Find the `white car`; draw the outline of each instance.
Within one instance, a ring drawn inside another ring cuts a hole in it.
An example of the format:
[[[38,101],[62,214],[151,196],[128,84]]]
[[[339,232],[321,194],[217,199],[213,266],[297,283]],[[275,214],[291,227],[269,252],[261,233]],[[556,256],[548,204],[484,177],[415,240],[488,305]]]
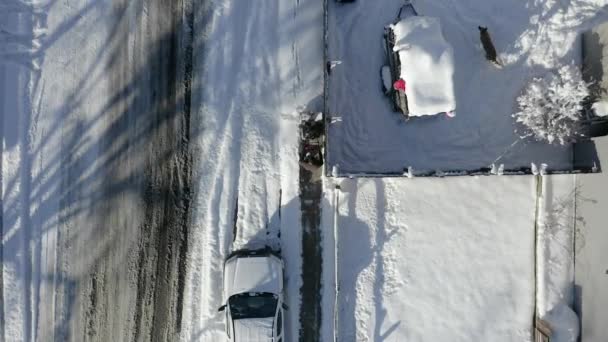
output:
[[[283,262],[279,256],[267,249],[261,250],[234,252],[226,261],[224,267],[224,277],[223,304],[218,311],[225,312],[225,324],[228,340],[238,342],[253,342],[261,341],[284,342],[284,312],[287,308],[284,303],[283,288]]]

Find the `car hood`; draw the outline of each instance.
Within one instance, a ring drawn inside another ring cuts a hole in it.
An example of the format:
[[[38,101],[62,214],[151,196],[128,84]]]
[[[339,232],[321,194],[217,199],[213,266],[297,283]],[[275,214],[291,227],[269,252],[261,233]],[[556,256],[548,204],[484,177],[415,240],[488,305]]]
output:
[[[233,295],[243,293],[252,292],[280,294],[282,291],[283,282],[282,265],[281,260],[274,256],[257,256],[255,257],[239,257],[228,260],[225,265],[224,284],[226,299]]]
[[[234,341],[245,342],[272,341],[273,333],[273,317],[267,318],[241,319],[234,320],[234,334],[235,336]]]

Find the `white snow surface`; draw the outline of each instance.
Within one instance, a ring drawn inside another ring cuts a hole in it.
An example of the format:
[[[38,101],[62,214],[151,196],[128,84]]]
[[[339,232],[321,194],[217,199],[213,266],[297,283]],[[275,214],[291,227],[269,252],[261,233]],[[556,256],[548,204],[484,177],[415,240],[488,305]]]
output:
[[[535,301],[534,257],[535,219],[537,178],[530,176],[481,177],[364,179],[339,179],[340,185],[338,209],[338,328],[336,332],[340,341],[531,341]],[[559,309],[560,298],[567,298],[571,283],[569,263],[571,259],[569,252],[552,250],[551,255],[539,254],[545,264],[552,265],[546,276],[538,279],[541,292],[538,306],[544,310]],[[573,176],[542,176],[544,187],[552,183],[553,194],[569,201]],[[555,201],[539,201],[541,218],[561,209]],[[332,235],[332,208],[326,207],[323,216],[325,237]],[[563,235],[554,235],[551,243],[567,245],[570,241],[566,233],[573,225],[563,225]],[[326,279],[331,279],[333,256],[325,253]],[[331,338],[331,321],[327,321],[323,329],[326,340]],[[325,202],[333,206],[335,192],[329,191]],[[332,316],[333,304],[325,304],[326,317]],[[562,315],[558,328],[570,329]],[[334,239],[325,238],[324,246],[329,249]],[[324,296],[333,295],[326,287]],[[555,334],[556,341],[570,341],[558,338]],[[549,242],[541,239],[541,246]]]
[[[231,251],[268,245],[281,250],[285,266],[285,299],[290,309],[285,316],[285,341],[296,340],[298,336],[301,276],[301,235],[300,204],[298,196],[298,109],[305,108],[315,111],[315,99],[322,95],[322,2],[318,0],[283,2],[265,0],[253,2],[233,1],[209,2],[208,14],[196,18],[194,32],[205,32],[205,44],[194,44],[206,48],[195,52],[195,82],[201,82],[201,93],[193,94],[193,108],[197,108],[199,121],[191,123],[202,132],[195,142],[195,157],[200,168],[192,176],[196,180],[189,251],[181,337],[183,341],[222,341],[225,337],[223,315],[216,313],[221,303],[223,262]],[[238,194],[238,212],[236,233],[233,237],[233,219]]]
[[[103,48],[111,29],[104,19],[111,14],[111,4],[105,1],[65,1],[60,4],[54,1],[0,1],[0,112],[2,143],[1,179],[2,203],[2,232],[1,265],[3,292],[3,341],[35,341],[36,337],[49,338],[59,329],[52,322],[64,322],[71,315],[62,304],[55,301],[54,287],[66,286],[55,277],[58,269],[58,227],[67,216],[76,221],[86,219],[87,212],[83,209],[92,205],[102,182],[93,176],[104,161],[95,145],[108,127],[97,116],[104,112],[105,100],[110,96],[108,75],[103,72],[104,59]],[[108,235],[81,249],[86,251],[79,260],[70,261],[74,268],[64,274],[62,278],[77,281],[106,249],[113,237]],[[82,195],[76,203],[71,203],[61,185],[66,175],[61,173],[60,161],[77,160],[84,165],[85,173],[72,175],[75,184],[81,184]],[[87,139],[76,146],[64,140],[63,134],[76,136],[75,131],[86,134]],[[94,236],[92,227],[79,227],[78,234]],[[77,120],[74,113],[81,114]]]
[[[475,170],[496,163],[505,164],[505,171],[529,166],[531,162],[548,164],[549,170],[565,170],[571,167],[571,146],[552,146],[527,139],[515,144],[520,139],[515,119],[510,116],[516,109],[516,99],[530,80],[566,64],[580,64],[580,33],[608,19],[608,12],[603,9],[608,0],[539,0],[524,2],[517,0],[492,1],[478,0],[454,2],[445,0],[431,1],[412,1],[420,16],[437,17],[440,21],[445,39],[454,48],[456,117],[452,118],[443,115],[412,119],[405,122],[402,116],[392,110],[390,100],[380,92],[379,68],[387,63],[382,38],[382,28],[394,21],[403,0],[384,0],[381,5],[374,1],[358,1],[347,6],[330,3],[329,28],[329,58],[343,61],[331,73],[329,87],[329,113],[342,117],[342,122],[332,124],[329,129],[329,167],[338,163],[342,175],[363,172],[386,173],[402,173],[409,165],[419,172],[438,170]],[[503,66],[500,70],[487,61],[480,43],[478,26],[488,26]]]
[[[579,331],[579,321],[577,316],[571,308],[574,301],[574,238],[576,183],[575,176],[569,175],[556,175],[549,177],[543,177],[542,192],[539,203],[540,209],[538,220],[539,237],[538,242],[537,257],[538,291],[537,295],[538,315],[549,323],[553,331],[552,341],[559,342],[577,342]]]
[[[199,169],[194,170],[195,188],[181,334],[184,341],[221,341],[224,337],[223,316],[216,312],[221,302],[223,260],[231,250],[267,243],[282,249],[286,273],[286,341],[295,340],[299,329],[301,229],[298,194],[297,131],[299,106],[313,107],[322,90],[322,0],[289,2],[232,0],[204,3],[205,16],[196,13],[195,39],[204,39],[210,44],[195,52],[194,81],[214,86],[192,86],[203,91],[193,94],[193,128],[203,132],[193,142]],[[340,335],[346,340],[419,340],[427,336],[449,341],[504,340],[527,341],[533,304],[533,248],[534,178],[505,176],[438,179],[344,179],[339,203],[340,245]],[[454,47],[456,64],[456,93],[458,117],[411,125],[399,125],[401,118],[390,113],[386,97],[373,95],[382,59],[381,29],[393,19],[402,1],[387,0],[385,5],[363,0],[340,8],[340,16],[331,19],[333,27],[348,28],[331,39],[340,51],[350,50],[331,74],[354,85],[341,90],[340,114],[344,120],[333,123],[332,161],[340,161],[340,170],[384,169],[391,170],[435,168],[446,163],[465,168],[489,165],[513,140],[510,110],[515,95],[531,76],[577,57],[577,32],[607,18],[605,12],[597,12],[607,2],[598,0],[467,2],[434,1],[414,4],[420,12],[441,18],[446,38]],[[92,142],[105,128],[94,119],[103,109],[103,95],[111,92],[102,68],[92,62],[103,49],[104,38],[111,30],[102,19],[111,12],[107,1],[37,2],[31,7],[17,1],[0,4],[1,38],[7,31],[14,35],[1,43],[0,68],[4,137],[2,154],[4,341],[26,341],[25,335],[50,336],[56,326],[38,326],[36,320],[54,322],[53,318],[37,317],[37,306],[53,308],[52,297],[41,284],[43,274],[53,273],[60,203],[44,185],[61,183],[54,161],[74,151],[89,151],[80,158],[93,171],[99,156],[95,146],[65,146],[57,132],[77,130],[82,124],[71,112],[86,113]],[[539,310],[549,322],[561,322],[567,335],[572,329],[568,290],[571,272],[567,249],[568,230],[542,235],[543,257],[547,255],[539,299]],[[330,341],[333,280],[332,232],[323,232],[324,271],[323,275],[323,338]],[[496,25],[490,28],[505,66],[500,72],[486,63],[477,47],[476,26],[482,22]],[[526,144],[527,158],[504,157],[497,164],[530,166],[529,156],[546,155],[537,164],[562,165],[565,159],[540,145]],[[569,175],[545,190],[545,213],[554,212],[555,200],[568,194]],[[107,242],[95,240],[92,246],[81,246],[83,258],[73,276],[86,272]],[[25,232],[40,240],[39,254],[48,258],[32,267]],[[333,198],[326,198],[322,213],[323,229],[331,229]],[[96,184],[84,192],[86,202],[101,182],[89,172],[80,176]],[[361,66],[366,76],[340,74],[341,67]],[[237,193],[239,206],[236,237],[231,234]],[[40,48],[47,29],[54,43]],[[432,144],[417,145],[416,140],[433,136]],[[29,186],[39,194],[30,198],[24,194]],[[75,94],[78,100],[76,104],[62,102]],[[69,30],[61,25],[63,21],[75,24]],[[33,276],[29,284],[24,277],[26,270]],[[56,312],[59,322],[69,314]],[[80,71],[89,70],[85,81]]]
[[[529,340],[534,304],[534,227],[535,181],[533,177],[459,177],[440,179],[419,178],[409,179],[376,179],[342,180],[339,207],[339,313],[340,317],[339,340],[344,341],[524,341]]]
[[[441,25],[439,19],[430,17],[418,16],[412,16],[391,25],[395,38],[394,52],[398,52],[401,65],[400,76],[406,83],[406,92],[408,104],[409,116],[415,116],[434,115],[439,113],[453,111],[456,105],[454,94],[454,60],[453,49],[445,40],[441,31]]]
[[[303,108],[320,111],[317,103],[322,93],[322,0],[287,2],[263,0],[254,2],[216,1],[196,4],[194,46],[203,47],[194,51],[193,89],[203,89],[192,95],[192,131],[203,132],[191,141],[197,168],[193,172],[192,226],[189,235],[181,336],[184,341],[222,341],[225,337],[223,315],[216,312],[221,303],[223,262],[232,250],[267,245],[281,249],[285,267],[286,301],[290,308],[285,317],[285,340],[295,340],[298,333],[301,277],[301,226],[298,193],[298,109]],[[98,118],[114,89],[108,89],[109,78],[123,76],[104,73],[106,40],[114,28],[110,24],[114,12],[110,1],[35,1],[9,0],[0,3],[0,104],[3,134],[2,172],[3,232],[2,251],[4,334],[1,339],[7,341],[33,340],[30,336],[47,337],[69,325],[68,320],[81,320],[80,313],[63,312],[63,306],[57,306],[46,277],[56,271],[57,226],[65,213],[60,212],[60,194],[67,190],[58,188],[66,175],[59,173],[58,161],[77,155],[86,172],[76,176],[83,178],[82,204],[74,209],[86,208],[105,184],[94,172],[107,156],[100,156],[94,142],[101,140],[109,125]],[[66,276],[75,279],[89,272],[92,265],[106,252],[109,236],[97,240],[91,231],[76,230],[92,236],[90,245],[77,246],[84,258],[74,261],[75,272]],[[84,125],[89,139],[75,147],[62,136],[76,130],[82,131]],[[146,16],[139,3],[134,3],[128,13]],[[236,236],[232,234],[237,194],[238,212]],[[75,210],[74,215],[86,219],[87,212]],[[132,310],[127,302],[120,310]],[[42,325],[37,322],[52,322],[58,325]],[[135,206],[136,199],[124,199]],[[58,317],[44,317],[48,312]]]

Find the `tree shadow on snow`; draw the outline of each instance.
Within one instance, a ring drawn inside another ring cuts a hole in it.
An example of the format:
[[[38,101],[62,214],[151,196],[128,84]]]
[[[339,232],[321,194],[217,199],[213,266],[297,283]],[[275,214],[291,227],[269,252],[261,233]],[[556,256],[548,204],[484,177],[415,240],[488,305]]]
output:
[[[389,337],[400,325],[400,321],[392,323],[386,322],[387,312],[383,302],[387,296],[386,288],[388,280],[386,274],[385,245],[397,231],[387,229],[385,219],[386,200],[384,185],[381,179],[365,180],[357,181],[348,180],[342,183],[342,192],[348,193],[347,214],[338,218],[339,240],[339,275],[340,291],[339,306],[340,324],[338,331],[340,340],[364,340],[368,334],[373,331],[373,341],[382,341]],[[376,211],[377,227],[371,227],[357,218],[357,189],[365,183],[372,183],[376,190]],[[388,327],[384,328],[387,323]]]
[[[191,161],[190,141],[202,132],[190,125],[192,95],[200,91],[201,83],[192,81],[192,51],[203,47],[189,45],[188,16],[182,17],[180,2],[146,5],[148,15],[159,14],[165,19],[148,22],[147,26],[133,28],[129,12],[138,22],[142,19],[144,2],[138,1],[112,7],[102,2],[92,2],[59,25],[55,31],[42,34],[35,30],[47,24],[45,11],[57,3],[50,2],[42,8],[14,0],[9,3],[29,27],[29,36],[38,40],[33,50],[0,55],[0,67],[17,72],[7,73],[20,88],[18,101],[30,97],[25,87],[30,84],[32,103],[18,104],[26,109],[20,113],[6,113],[3,121],[14,122],[16,127],[2,127],[3,139],[9,148],[19,144],[21,163],[17,177],[3,180],[3,195],[2,262],[4,267],[11,265],[23,287],[22,299],[1,297],[2,313],[17,310],[23,312],[23,336],[25,340],[53,336],[56,340],[173,339],[180,325],[191,190]],[[43,75],[38,67],[45,62],[45,51],[61,39],[71,39],[83,16],[95,16],[95,24],[107,15],[115,19],[102,46],[91,60],[85,59],[74,83],[59,84],[54,75]],[[98,83],[109,73],[110,97],[99,100]],[[54,96],[63,96],[58,86],[70,91],[57,109],[46,105]],[[111,322],[112,313],[129,315],[119,330]],[[134,46],[129,45],[129,37],[136,37]],[[100,108],[91,107],[96,101],[103,103]],[[78,312],[83,319],[72,319]],[[46,118],[52,118],[50,125],[44,122]],[[15,67],[17,61],[26,67]],[[117,288],[122,296],[114,295]],[[54,300],[55,309],[49,304]]]

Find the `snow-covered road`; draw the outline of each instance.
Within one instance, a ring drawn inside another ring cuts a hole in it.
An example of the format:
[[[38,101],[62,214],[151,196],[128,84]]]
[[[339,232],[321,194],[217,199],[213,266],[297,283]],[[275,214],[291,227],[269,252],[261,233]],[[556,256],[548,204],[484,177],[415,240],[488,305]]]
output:
[[[193,129],[202,132],[194,142],[195,172],[194,198],[188,260],[182,331],[182,340],[220,341],[224,334],[223,315],[216,313],[221,301],[223,261],[230,252],[238,249],[262,247],[267,244],[282,251],[286,272],[286,298],[290,308],[286,321],[286,341],[296,340],[299,333],[302,233],[298,192],[298,108],[318,109],[318,100],[322,92],[322,2],[317,0],[282,2],[265,0],[254,2],[230,1],[206,3],[195,15],[195,45],[204,47],[194,53],[195,88],[200,84],[201,91],[193,94]]]
[[[302,234],[299,194],[298,135],[299,109],[319,110],[322,88],[322,1],[194,2],[189,0],[152,3],[145,1],[89,1],[81,0],[29,2],[18,0],[0,2],[0,89],[2,93],[2,310],[3,340],[174,340],[180,330],[183,340],[220,340],[224,335],[220,317],[215,313],[220,301],[223,261],[230,251],[268,244],[283,251],[286,267],[287,296],[290,309],[286,322],[288,341],[299,334]]]
[[[534,315],[552,322],[556,341],[573,341],[566,336],[579,325],[569,309],[573,301],[572,245],[574,196],[574,175],[542,177],[515,176],[394,179],[339,179],[337,220],[338,244],[338,326],[333,332],[331,320],[324,320],[323,336],[329,341],[335,332],[339,341],[448,341],[532,341]],[[331,236],[333,196],[329,191],[323,221],[326,235]],[[325,288],[325,315],[331,315],[333,293]],[[333,256],[326,252],[324,265],[331,269]],[[328,283],[334,276],[328,271],[325,275]]]
[[[173,339],[179,327],[180,288],[183,284],[185,246],[190,197],[190,180],[188,84],[188,35],[183,35],[185,2],[149,3],[145,1],[51,1],[31,2],[8,0],[0,3],[1,47],[0,62],[2,91],[2,207],[3,341],[162,340]]]

